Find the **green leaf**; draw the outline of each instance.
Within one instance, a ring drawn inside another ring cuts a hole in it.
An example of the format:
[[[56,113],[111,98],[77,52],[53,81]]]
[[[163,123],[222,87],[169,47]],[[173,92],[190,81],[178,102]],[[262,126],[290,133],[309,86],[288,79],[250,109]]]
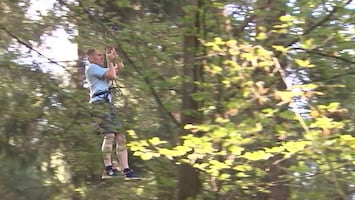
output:
[[[343,128],[345,124],[343,123],[345,122],[337,122],[332,119],[333,118],[323,117],[318,117],[320,118],[316,118],[314,123],[310,124],[310,128],[325,128],[329,129],[338,128]]]
[[[266,151],[260,150],[258,151],[250,152],[246,152],[242,157],[252,161],[265,160],[266,160],[273,156],[273,154],[265,152]]]
[[[267,39],[267,34],[263,32],[262,32],[258,34],[255,38],[258,40],[263,40]]]
[[[244,148],[236,145],[232,145],[228,147],[228,149],[231,153],[233,155],[241,155],[241,154],[244,150]]]
[[[279,117],[286,119],[292,120],[296,120],[297,119],[295,113],[291,111],[290,111],[286,110],[288,111],[284,111],[280,113],[279,112]]]
[[[311,144],[311,142],[309,141],[289,141],[291,142],[286,142],[282,145],[287,151],[291,153],[295,153],[301,151],[303,151],[307,145]]]
[[[276,50],[284,54],[286,54],[288,52],[288,48],[287,48],[283,46],[277,45],[273,45],[272,47]]]
[[[289,22],[294,20],[294,17],[289,15],[284,15],[286,16],[280,16],[279,20],[283,22]]]
[[[348,141],[354,141],[355,143],[355,137],[354,137],[350,135],[341,135],[340,138],[341,140]]]
[[[161,144],[165,144],[168,142],[166,141],[161,141],[160,138],[156,137],[154,137],[148,140],[148,142],[152,144],[154,146],[156,146]]]
[[[315,47],[313,43],[314,43],[314,39],[307,39],[309,40],[305,40],[302,44],[301,42],[300,47],[304,49],[309,50],[313,49]]]
[[[149,160],[153,158],[153,154],[151,153],[144,153],[140,155],[141,159],[144,160]]]
[[[301,67],[307,68],[311,68],[315,66],[314,65],[310,63],[310,62],[307,58],[307,60],[296,59],[294,60],[296,64],[297,64]]]
[[[230,167],[230,166],[223,162],[221,162],[216,160],[212,160],[209,162],[211,166],[211,168],[213,168],[219,171],[223,169],[229,169]]]

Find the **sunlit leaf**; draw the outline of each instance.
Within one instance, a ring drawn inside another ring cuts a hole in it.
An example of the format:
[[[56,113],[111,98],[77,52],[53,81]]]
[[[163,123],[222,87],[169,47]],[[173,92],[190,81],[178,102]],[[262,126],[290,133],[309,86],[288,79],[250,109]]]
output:
[[[301,48],[308,50],[310,50],[314,48],[314,39],[309,39],[307,40],[306,40],[302,43],[300,44]]]
[[[311,61],[307,60],[296,59],[294,60],[296,64],[297,64],[301,67],[308,68],[314,67],[314,65],[309,62]]]
[[[285,22],[289,22],[295,19],[293,18],[295,17],[288,15],[283,15],[285,16],[280,16],[279,20],[280,18],[280,21]]]
[[[242,157],[252,161],[263,160],[269,159],[269,158],[273,156],[273,154],[265,152],[265,151],[260,150],[258,151],[250,152],[246,152]]]
[[[288,48],[287,48],[283,46],[277,45],[273,45],[272,47],[276,50],[284,54],[286,54],[288,52]]]
[[[148,140],[148,142],[152,144],[154,146],[167,143],[166,141],[161,141],[158,137],[154,137]]]
[[[262,32],[258,34],[255,38],[258,40],[263,40],[267,39],[267,34],[263,32]]]

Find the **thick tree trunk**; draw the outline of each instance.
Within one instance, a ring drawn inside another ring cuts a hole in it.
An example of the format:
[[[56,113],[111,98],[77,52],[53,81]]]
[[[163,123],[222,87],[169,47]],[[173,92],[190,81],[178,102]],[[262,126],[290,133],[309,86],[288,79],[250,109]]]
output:
[[[199,19],[198,10],[201,5],[199,0],[187,0],[185,5],[192,6],[196,8],[196,10],[185,13],[185,16],[189,16],[185,23],[186,32],[185,32],[183,44],[184,44],[184,62],[183,71],[184,79],[182,87],[182,106],[181,121],[182,125],[189,123],[199,123],[201,118],[198,110],[199,106],[197,102],[192,98],[192,94],[198,91],[198,87],[194,82],[202,80],[202,70],[201,66],[195,59],[199,49],[198,34],[199,36]],[[178,167],[178,200],[185,200],[190,198],[194,198],[199,192],[201,188],[198,171],[191,166],[187,164],[183,164]]]

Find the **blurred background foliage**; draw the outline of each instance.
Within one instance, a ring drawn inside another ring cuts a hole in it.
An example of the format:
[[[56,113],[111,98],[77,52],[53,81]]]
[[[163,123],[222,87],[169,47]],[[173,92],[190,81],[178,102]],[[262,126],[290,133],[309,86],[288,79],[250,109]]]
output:
[[[20,199],[179,199],[296,200],[300,199],[349,200],[355,198],[354,173],[355,148],[354,117],[355,84],[354,37],[355,29],[354,2],[350,0],[275,1],[261,0],[221,1],[213,0],[134,0],[77,0],[40,1],[30,0],[1,0],[0,5],[0,113],[0,197],[5,200]],[[84,75],[86,50],[93,47],[103,49],[107,46],[115,46],[126,66],[115,84],[121,90],[115,94],[116,104],[128,135],[131,166],[145,179],[139,182],[124,182],[120,180],[102,181],[101,138],[93,127],[88,104],[88,90]],[[76,48],[74,60],[57,60],[58,56],[67,55],[73,46],[66,46],[56,55],[48,55],[46,46],[56,45],[46,39],[55,35],[60,29]]]

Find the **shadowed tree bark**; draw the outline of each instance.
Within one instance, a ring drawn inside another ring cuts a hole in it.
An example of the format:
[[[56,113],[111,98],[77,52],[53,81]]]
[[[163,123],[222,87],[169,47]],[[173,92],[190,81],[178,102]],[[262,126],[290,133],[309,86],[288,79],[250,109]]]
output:
[[[192,94],[196,93],[199,89],[195,83],[202,81],[202,66],[196,61],[196,57],[199,50],[200,45],[198,40],[198,36],[200,31],[200,23],[199,10],[202,5],[203,0],[187,0],[185,5],[192,9],[185,13],[185,34],[183,40],[184,49],[183,56],[184,65],[183,70],[184,81],[182,85],[182,108],[181,121],[182,125],[190,123],[197,123],[201,121],[201,117],[198,110],[199,106],[198,102],[193,99]],[[188,164],[181,164],[178,169],[178,200],[183,200],[195,197],[199,192],[201,188],[198,171]]]

